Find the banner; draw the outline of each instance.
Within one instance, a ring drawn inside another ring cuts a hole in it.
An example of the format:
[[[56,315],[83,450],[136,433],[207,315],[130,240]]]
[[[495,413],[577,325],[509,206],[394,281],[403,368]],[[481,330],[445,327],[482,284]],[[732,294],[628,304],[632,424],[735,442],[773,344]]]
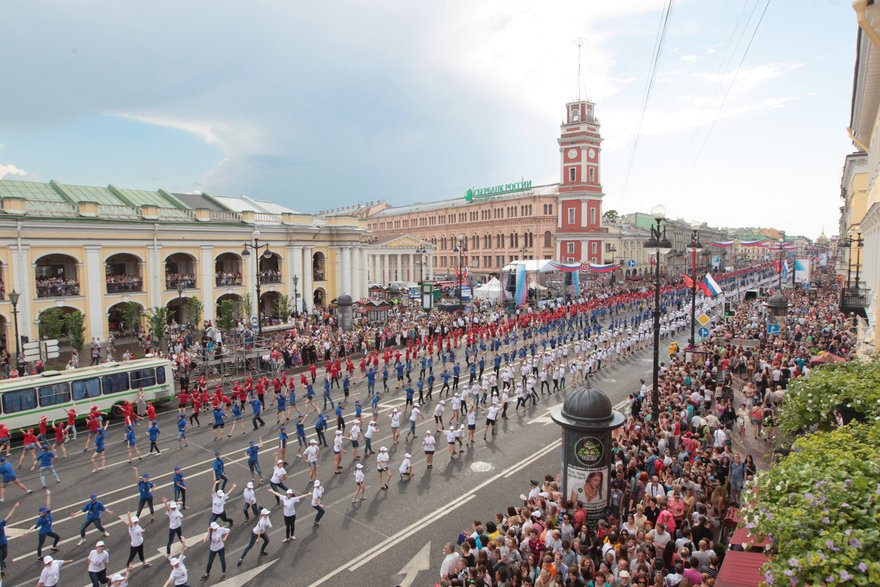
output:
[[[579,271],[573,271],[572,274],[572,296],[576,298],[579,294]]]
[[[807,284],[810,282],[811,272],[811,260],[807,258],[799,258],[795,260],[795,282],[798,283]]]
[[[526,272],[525,265],[521,264],[517,266],[516,273],[516,287],[514,301],[516,306],[523,306],[526,302],[528,293]]]
[[[820,253],[818,259],[818,264],[823,267],[826,266],[827,262],[827,253]]]
[[[601,264],[589,263],[588,270],[592,273],[608,273],[612,272],[618,268],[619,266],[613,263],[607,264]]]
[[[730,247],[734,245],[736,241],[715,241],[708,243],[710,246],[722,248],[726,248]]]

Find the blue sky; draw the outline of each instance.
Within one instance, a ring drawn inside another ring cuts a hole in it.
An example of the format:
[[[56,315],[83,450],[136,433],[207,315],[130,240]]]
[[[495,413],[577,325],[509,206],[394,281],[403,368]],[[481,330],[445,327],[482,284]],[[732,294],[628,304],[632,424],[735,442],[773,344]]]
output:
[[[189,1],[38,0],[1,5],[3,90],[0,94],[0,177],[72,183],[247,195],[276,201],[307,212],[380,198],[399,204],[463,195],[466,189],[529,178],[537,183],[558,181],[559,157],[556,142],[565,102],[577,96],[577,39],[582,39],[582,92],[596,102],[604,136],[602,177],[606,209],[646,211],[661,201],[674,216],[721,226],[773,226],[812,237],[836,231],[842,158],[854,149],[847,139],[857,25],[849,0],[772,0],[741,68],[737,67],[766,0],[678,0],[673,5],[668,31],[632,166],[630,159],[663,0],[524,2],[397,2]]]

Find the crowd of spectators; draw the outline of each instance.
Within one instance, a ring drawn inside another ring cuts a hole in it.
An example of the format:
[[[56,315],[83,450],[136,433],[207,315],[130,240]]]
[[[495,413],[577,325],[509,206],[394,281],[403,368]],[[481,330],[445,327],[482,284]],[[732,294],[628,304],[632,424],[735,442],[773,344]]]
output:
[[[542,481],[533,481],[529,494],[490,517],[477,520],[446,546],[438,585],[516,586],[663,587],[712,587],[727,549],[725,528],[731,528],[744,486],[756,472],[755,450],[759,459],[787,441],[775,438],[774,422],[790,380],[810,374],[812,360],[821,353],[832,353],[848,359],[853,355],[853,322],[839,311],[835,289],[826,287],[812,297],[800,289],[787,291],[789,308],[779,335],[767,335],[761,300],[740,303],[735,317],[715,319],[713,338],[701,345],[696,361],[675,352],[661,368],[659,418],[652,422],[650,390],[644,385],[628,397],[626,424],[614,432],[608,508],[598,517],[590,517],[581,501],[573,501],[561,491],[559,476],[549,475]]]
[[[37,298],[68,296],[75,296],[80,295],[80,286],[78,280],[62,277],[44,277],[36,279]]]
[[[281,283],[281,274],[280,270],[274,269],[264,269],[259,272],[260,282],[266,284],[276,284]]]
[[[183,274],[173,273],[166,275],[166,289],[171,290],[177,289],[178,285],[182,285],[184,289],[192,289],[196,287],[196,282],[195,275],[191,274]]]
[[[106,278],[107,293],[133,292],[142,291],[143,281],[143,277],[136,275],[108,275]]]
[[[227,272],[221,271],[216,273],[215,280],[217,286],[238,286],[242,285],[242,277],[240,272]]]

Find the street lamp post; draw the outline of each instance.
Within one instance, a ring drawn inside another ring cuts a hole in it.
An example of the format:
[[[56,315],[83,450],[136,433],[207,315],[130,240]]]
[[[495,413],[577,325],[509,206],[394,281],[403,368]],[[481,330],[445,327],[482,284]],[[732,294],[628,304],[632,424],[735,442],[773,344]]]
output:
[[[665,255],[671,251],[672,245],[666,236],[666,231],[663,223],[666,213],[665,206],[657,204],[650,212],[657,226],[650,226],[650,238],[644,245],[645,250],[648,255],[653,255],[655,260],[654,287],[653,334],[653,369],[652,392],[652,421],[656,424],[659,420],[659,356],[660,314],[660,261],[661,255]]]
[[[269,259],[273,256],[269,249],[269,243],[259,244],[260,231],[256,230],[252,234],[253,242],[246,242],[243,244],[244,248],[241,254],[244,257],[249,257],[251,250],[255,251],[259,257],[259,251],[266,249],[261,258]],[[259,260],[256,265],[255,278],[256,302],[257,307],[258,329],[258,335],[262,335],[262,320],[261,297],[261,286],[259,264]]]
[[[464,235],[460,235],[456,237],[456,242],[455,251],[458,252],[458,301],[460,306],[463,305],[462,283],[463,281],[463,264],[462,266],[463,253],[467,251],[466,239]]]
[[[12,305],[12,311],[14,319],[15,345],[15,359],[16,369],[19,369],[19,358],[21,342],[20,341],[17,306],[20,296],[20,294],[13,289],[9,294],[9,299]]]
[[[860,277],[860,250],[864,245],[864,241],[861,232],[858,232],[856,238],[853,242],[855,243],[857,255],[855,271],[856,271],[855,276],[854,287],[857,291],[859,289]]]
[[[414,252],[419,255],[419,262],[418,260],[420,271],[420,283],[424,283],[424,272],[425,256],[428,252],[424,245],[420,245]]]
[[[299,297],[298,288],[298,283],[299,279],[297,275],[294,275],[292,278],[294,289],[294,316],[298,318],[299,314],[299,306],[298,301]]]
[[[178,278],[176,289],[178,293],[178,303],[179,319],[180,326],[184,322],[185,314],[184,316],[183,299],[183,293],[185,288],[182,279]]]
[[[694,227],[692,233],[691,241],[687,248],[687,252],[691,253],[692,267],[692,276],[691,291],[692,295],[691,314],[691,328],[689,346],[695,346],[695,312],[696,290],[696,266],[698,253],[703,248],[699,236],[699,231],[698,227]]]

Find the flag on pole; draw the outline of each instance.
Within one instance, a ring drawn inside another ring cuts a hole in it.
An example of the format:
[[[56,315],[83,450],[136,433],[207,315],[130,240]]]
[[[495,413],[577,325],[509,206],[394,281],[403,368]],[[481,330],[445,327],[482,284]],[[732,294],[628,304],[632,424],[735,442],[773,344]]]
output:
[[[782,280],[784,281],[787,277],[788,276],[790,271],[790,267],[786,259],[783,263],[782,270]]]
[[[723,292],[719,284],[712,278],[711,274],[707,273],[703,279],[700,287],[705,294],[710,297],[714,297]]]
[[[684,285],[688,288],[693,288],[694,283],[692,279],[689,275],[685,274],[683,276]]]

